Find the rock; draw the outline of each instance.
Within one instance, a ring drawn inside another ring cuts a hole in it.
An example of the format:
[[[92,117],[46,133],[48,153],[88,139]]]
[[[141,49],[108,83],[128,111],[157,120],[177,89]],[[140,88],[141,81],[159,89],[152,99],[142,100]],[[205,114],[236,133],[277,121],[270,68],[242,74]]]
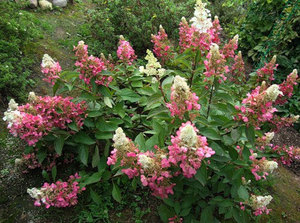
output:
[[[37,0],[29,0],[29,4],[30,8],[37,8],[38,4]]]
[[[53,5],[59,7],[66,7],[67,5],[67,0],[53,0]]]
[[[48,9],[52,10],[52,3],[48,2],[50,1],[44,0],[40,0],[39,3],[39,5],[43,11],[44,10]]]

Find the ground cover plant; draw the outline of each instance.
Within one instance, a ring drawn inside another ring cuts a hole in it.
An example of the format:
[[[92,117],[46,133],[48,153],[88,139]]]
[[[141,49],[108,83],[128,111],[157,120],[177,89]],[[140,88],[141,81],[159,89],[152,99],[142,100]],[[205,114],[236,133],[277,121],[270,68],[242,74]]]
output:
[[[24,163],[29,169],[42,168],[47,182],[40,188],[29,188],[28,192],[35,201],[35,206],[56,207],[66,207],[76,205],[79,196],[88,189],[92,198],[101,204],[101,191],[92,185],[101,182],[107,185],[115,201],[122,202],[120,187],[129,177],[133,191],[139,187],[148,187],[155,197],[163,201],[157,210],[163,222],[216,222],[231,218],[237,222],[250,222],[270,212],[268,205],[273,198],[262,188],[262,183],[280,164],[289,165],[292,159],[299,159],[299,148],[284,146],[273,146],[270,142],[276,131],[284,126],[291,126],[300,116],[278,117],[276,105],[284,104],[293,94],[294,87],[299,80],[297,70],[291,71],[284,82],[278,85],[272,83],[277,65],[275,57],[246,79],[242,54],[238,51],[238,35],[229,41],[221,42],[219,36],[221,28],[217,17],[212,22],[209,12],[201,1],[197,1],[194,16],[189,22],[183,17],[179,25],[179,43],[174,44],[162,26],[152,35],[153,50],[147,50],[146,63],[138,61],[135,51],[125,36],[120,36],[117,53],[118,61],[104,55],[97,57],[91,55],[86,44],[82,40],[74,48],[76,59],[76,70],[62,71],[59,62],[54,60],[48,55],[44,55],[41,67],[45,80],[53,86],[53,96],[38,96],[32,91],[29,95],[27,104],[19,106],[14,100],[10,101],[8,110],[4,113],[4,118],[12,135],[24,141],[27,145],[24,151],[24,157],[17,162]],[[70,176],[62,180],[56,180],[58,165],[66,166],[71,162],[81,162],[83,166]]]

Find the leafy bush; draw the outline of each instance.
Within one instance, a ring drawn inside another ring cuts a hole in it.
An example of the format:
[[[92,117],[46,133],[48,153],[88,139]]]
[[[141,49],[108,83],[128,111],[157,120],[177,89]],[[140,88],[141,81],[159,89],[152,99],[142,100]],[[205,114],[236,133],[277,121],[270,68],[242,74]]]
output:
[[[136,0],[120,1],[111,0],[107,1],[97,1],[97,8],[91,11],[89,15],[88,25],[84,25],[82,29],[82,35],[88,36],[85,40],[91,49],[91,54],[98,55],[102,52],[106,54],[113,52],[118,41],[119,35],[123,35],[131,41],[134,45],[137,55],[144,55],[147,49],[153,47],[150,41],[151,37],[151,34],[157,32],[157,28],[160,24],[164,26],[171,39],[178,39],[178,33],[177,26],[182,16],[190,17],[192,14],[195,0],[182,1],[176,0],[154,0],[150,1],[144,0]]]
[[[8,97],[13,97],[24,98],[25,88],[30,82],[28,78],[31,73],[32,66],[34,63],[34,57],[25,54],[26,46],[36,39],[40,35],[38,25],[39,21],[30,13],[21,9],[20,4],[13,3],[6,1],[0,1],[0,8],[1,17],[0,26],[0,92],[1,98],[5,99]]]
[[[147,66],[141,66],[130,43],[121,36],[117,53],[119,60],[108,59],[103,55],[99,58],[90,55],[87,45],[81,40],[74,49],[76,58],[77,71],[61,71],[59,64],[46,54],[43,59],[42,71],[45,75],[45,79],[53,85],[53,97],[39,97],[30,92],[28,105],[18,106],[12,99],[5,117],[11,133],[27,142],[25,153],[33,153],[41,164],[47,160],[49,154],[56,153],[64,158],[66,153],[73,153],[75,161],[82,163],[75,181],[73,175],[69,181],[75,186],[70,189],[67,182],[58,181],[54,184],[44,184],[43,188],[54,188],[58,185],[65,185],[71,192],[68,196],[34,188],[28,191],[39,205],[44,204],[48,206],[76,205],[77,195],[81,190],[77,186],[88,188],[99,181],[109,184],[112,197],[116,202],[122,203],[121,182],[126,182],[125,178],[130,178],[133,191],[139,186],[149,187],[153,194],[163,201],[157,210],[163,222],[211,222],[230,219],[240,222],[251,222],[263,213],[269,214],[267,206],[272,199],[260,182],[266,179],[277,167],[279,163],[289,165],[292,159],[299,159],[300,149],[286,146],[280,147],[270,144],[275,132],[283,126],[291,126],[300,116],[279,117],[274,106],[284,104],[292,96],[294,88],[299,79],[295,69],[281,85],[272,84],[276,67],[275,57],[256,72],[251,74],[250,80],[246,83],[244,64],[241,53],[236,53],[238,46],[238,36],[225,43],[221,42],[219,36],[221,28],[217,19],[212,22],[208,17],[208,13],[201,1],[197,1],[196,14],[191,25],[183,18],[179,26],[179,46],[175,47],[166,37],[163,27],[153,36],[155,57],[151,51],[147,50]],[[82,217],[107,219],[107,215],[97,216],[93,213],[94,207],[90,206],[90,211],[83,212]],[[90,191],[95,202],[101,204],[101,191],[94,188]],[[52,162],[52,178],[56,179],[56,163]],[[72,94],[74,98],[59,96]]]

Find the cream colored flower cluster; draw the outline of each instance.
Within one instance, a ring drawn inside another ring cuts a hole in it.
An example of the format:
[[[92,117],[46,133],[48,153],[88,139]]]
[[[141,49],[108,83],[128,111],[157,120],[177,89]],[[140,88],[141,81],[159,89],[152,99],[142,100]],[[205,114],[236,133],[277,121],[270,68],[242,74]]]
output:
[[[212,26],[211,15],[209,10],[205,8],[206,4],[207,3],[202,3],[202,1],[201,0],[197,0],[194,13],[194,16],[190,21],[195,28],[201,33],[206,33],[208,29],[210,29]]]
[[[268,101],[275,101],[277,99],[278,95],[283,95],[283,93],[279,90],[279,86],[275,84],[271,85],[265,92],[266,92],[266,97],[264,98]]]
[[[251,207],[256,210],[257,209],[259,209],[267,206],[271,201],[273,199],[271,195],[265,196],[260,196],[252,195],[250,199],[251,201]]]
[[[55,66],[55,62],[48,54],[44,54],[42,61],[41,67],[42,66],[44,68],[51,68]]]
[[[129,139],[128,139],[123,131],[123,129],[119,127],[116,131],[115,135],[113,137],[114,145],[113,145],[115,149],[120,150],[125,150],[130,146],[130,142]]]
[[[183,145],[184,146],[188,148],[192,148],[192,149],[196,150],[196,146],[198,139],[197,134],[192,125],[186,125],[186,126],[182,128],[181,133],[179,137],[180,140]]]
[[[145,58],[148,62],[145,69],[144,65],[143,67],[142,65],[139,69],[141,73],[145,73],[148,76],[157,76],[162,77],[164,75],[165,71],[165,69],[161,68],[161,64],[157,61],[157,59],[152,52],[148,48],[147,51],[147,56]]]
[[[3,120],[7,122],[8,124],[8,128],[12,128],[11,127],[16,120],[20,118],[21,118],[21,114],[19,110],[18,109],[18,103],[15,102],[14,99],[11,99],[8,105],[8,108],[6,112],[4,112],[4,115]]]

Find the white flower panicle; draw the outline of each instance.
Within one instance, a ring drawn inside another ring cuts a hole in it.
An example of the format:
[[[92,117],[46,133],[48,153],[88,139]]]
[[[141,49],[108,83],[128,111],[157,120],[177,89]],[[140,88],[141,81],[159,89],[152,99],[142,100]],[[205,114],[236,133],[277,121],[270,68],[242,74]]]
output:
[[[273,132],[269,132],[265,133],[266,138],[266,142],[267,144],[271,142],[271,141],[274,137],[275,133]]]
[[[115,149],[120,150],[125,149],[130,143],[129,139],[126,136],[122,129],[122,128],[119,127],[115,132],[115,135],[113,136],[114,146]]]
[[[145,69],[144,65],[143,67],[142,65],[139,69],[141,73],[144,73],[148,75],[146,76],[154,76],[159,75],[157,76],[162,77],[164,75],[165,71],[165,69],[161,68],[161,64],[157,61],[157,59],[149,49],[147,49],[147,56],[145,58],[148,62]]]
[[[182,144],[187,147],[190,148],[196,148],[197,141],[198,139],[197,134],[192,125],[187,125],[181,129],[179,138],[180,138]]]
[[[233,39],[233,40],[237,45],[238,43],[239,35],[237,34],[236,34]]]
[[[190,89],[188,85],[187,84],[186,79],[181,77],[182,76],[176,75],[178,76],[175,76],[172,87],[174,90],[176,95],[175,96],[179,98],[187,99],[190,95]]]
[[[44,54],[42,61],[41,67],[42,66],[44,68],[52,68],[55,64],[55,62],[48,54]]]
[[[43,195],[43,192],[40,190],[34,187],[35,188],[29,189],[28,187],[27,192],[32,198],[36,199],[40,199]]]
[[[218,60],[221,56],[219,49],[219,46],[217,44],[213,43],[212,43],[210,47],[210,52],[209,52],[211,55],[211,60]]]
[[[150,168],[152,167],[154,163],[153,164],[153,159],[144,154],[139,154],[138,156],[139,162],[145,170]]]
[[[283,93],[279,90],[279,86],[275,84],[271,85],[268,89],[267,87],[266,93],[266,97],[264,98],[268,101],[275,101],[277,99],[278,95],[283,95]]]
[[[265,160],[264,164],[263,162],[263,167],[264,171],[271,173],[276,169],[278,168],[278,163],[274,161],[269,161]]]
[[[191,21],[193,26],[201,33],[206,33],[208,29],[210,29],[212,26],[211,15],[209,10],[205,8],[206,4],[207,3],[202,3],[202,1],[201,0],[197,0],[195,7],[194,16],[190,21]]]
[[[8,105],[9,110],[14,111],[14,110],[18,110],[18,103],[16,103],[14,99],[11,99]]]
[[[34,101],[38,98],[37,97],[34,92],[29,92],[28,99],[30,101]]]
[[[256,210],[257,209],[265,207],[270,203],[272,199],[273,199],[271,195],[265,196],[260,196],[252,195],[251,198],[251,207]]]
[[[297,122],[298,121],[300,116],[298,115],[294,116],[293,114],[291,117],[292,118],[292,122]]]
[[[276,56],[275,54],[272,58],[271,63],[275,65],[277,57]]]
[[[8,105],[8,108],[6,112],[4,112],[4,115],[3,120],[8,124],[7,128],[11,128],[12,124],[21,118],[21,114],[19,110],[18,109],[18,104],[13,100],[15,99],[11,99]]]
[[[295,79],[297,78],[297,69],[294,69],[291,75],[292,78]]]

